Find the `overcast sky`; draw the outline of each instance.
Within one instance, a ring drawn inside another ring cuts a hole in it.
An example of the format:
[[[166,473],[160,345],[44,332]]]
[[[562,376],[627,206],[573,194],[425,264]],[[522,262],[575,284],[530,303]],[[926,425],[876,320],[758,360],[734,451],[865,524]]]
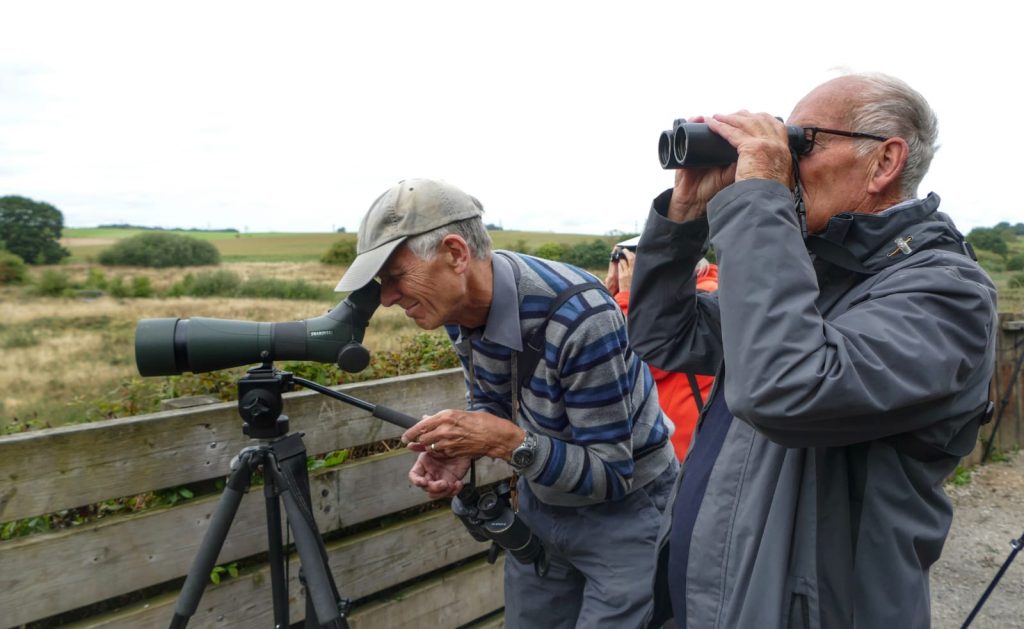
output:
[[[1020,20],[1008,2],[707,2],[487,1],[351,2],[33,2],[0,3],[0,195],[17,194],[52,203],[63,212],[67,227],[117,223],[170,227],[231,227],[252,232],[353,230],[377,195],[404,177],[446,178],[483,201],[486,220],[513,229],[601,234],[640,228],[652,197],[671,184],[671,173],[660,168],[656,154],[657,136],[674,118],[747,109],[786,117],[795,102],[815,85],[845,70],[886,72],[904,79],[928,98],[939,116],[941,145],[921,192],[935,191],[963,231],[1004,221],[1024,221],[1018,185],[1024,141]]]

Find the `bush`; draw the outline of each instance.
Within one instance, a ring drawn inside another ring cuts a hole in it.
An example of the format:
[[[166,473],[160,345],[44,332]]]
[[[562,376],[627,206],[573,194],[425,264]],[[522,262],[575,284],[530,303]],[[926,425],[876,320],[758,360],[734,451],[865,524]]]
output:
[[[23,283],[26,277],[27,269],[26,265],[20,256],[6,251],[0,251],[0,285],[9,284],[18,284]]]
[[[68,277],[65,273],[57,271],[53,269],[46,269],[40,276],[36,284],[34,292],[39,295],[54,297],[64,295],[70,287],[70,282]]]
[[[325,264],[333,265],[346,266],[350,265],[356,256],[356,242],[352,239],[343,239],[333,243],[328,250],[321,256],[320,261]]]
[[[181,281],[174,284],[168,293],[172,296],[182,296],[186,295],[200,297],[233,296],[241,284],[241,278],[237,273],[227,270],[218,270],[213,272],[201,273],[197,275],[187,274]]]
[[[968,234],[967,239],[974,248],[988,250],[1003,256],[1007,255],[1009,251],[1008,244],[1004,237],[1005,232],[991,228],[975,228]]]
[[[1016,255],[1008,260],[1006,264],[1006,271],[1024,271],[1024,255]]]
[[[149,278],[145,276],[139,276],[132,279],[131,295],[134,297],[144,298],[153,296],[154,291]]]
[[[568,246],[563,243],[546,243],[537,247],[534,256],[548,260],[559,261],[565,261],[568,256],[569,250]]]
[[[255,298],[326,300],[332,298],[333,292],[330,287],[316,285],[300,280],[289,281],[273,278],[253,278],[240,285],[236,292],[237,296]]]
[[[599,239],[595,239],[587,243],[577,243],[569,248],[568,253],[564,261],[568,263],[583,269],[603,269],[607,268],[609,257],[611,251],[612,245],[604,240]]]
[[[100,253],[98,259],[101,264],[112,266],[138,266],[160,268],[176,266],[197,266],[218,264],[220,260],[219,252],[214,245],[209,242],[178,234],[166,233],[144,233],[121,240],[110,248]]]
[[[1009,283],[1009,288],[1024,288],[1024,273],[1017,273],[1010,278]]]

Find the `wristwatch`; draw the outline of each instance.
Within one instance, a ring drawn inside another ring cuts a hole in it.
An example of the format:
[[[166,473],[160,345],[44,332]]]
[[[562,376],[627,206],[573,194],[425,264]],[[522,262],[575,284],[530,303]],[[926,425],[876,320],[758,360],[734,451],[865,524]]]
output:
[[[535,459],[538,443],[536,437],[531,433],[527,431],[521,444],[513,450],[510,458],[510,462],[513,468],[517,470],[522,470],[529,466]]]

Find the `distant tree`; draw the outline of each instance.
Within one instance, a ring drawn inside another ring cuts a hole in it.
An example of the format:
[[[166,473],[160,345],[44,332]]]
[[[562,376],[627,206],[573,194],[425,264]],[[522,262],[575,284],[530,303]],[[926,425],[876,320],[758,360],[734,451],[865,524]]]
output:
[[[212,243],[184,235],[158,232],[139,234],[119,241],[108,249],[100,253],[98,260],[101,264],[111,266],[138,266],[158,268],[211,265],[218,264],[220,260],[219,252]]]
[[[336,233],[346,233],[346,227],[342,226],[343,227],[339,227],[336,231]]]
[[[7,250],[21,257],[28,264],[54,264],[71,254],[59,244],[63,227],[63,215],[59,210],[50,204],[19,196],[0,196],[0,241],[4,242]]]
[[[1005,232],[995,228],[974,228],[967,236],[967,240],[976,248],[991,251],[997,254],[1005,257],[1009,252],[1009,248],[1006,240],[1004,236]]]
[[[485,223],[485,228],[489,231],[502,231],[503,227],[499,225],[490,223],[486,224]]]

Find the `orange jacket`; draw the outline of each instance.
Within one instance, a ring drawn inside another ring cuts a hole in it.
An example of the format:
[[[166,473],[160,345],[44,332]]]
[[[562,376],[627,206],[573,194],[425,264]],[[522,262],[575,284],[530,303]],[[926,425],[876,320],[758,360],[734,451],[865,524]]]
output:
[[[649,365],[657,386],[660,405],[663,411],[674,423],[675,431],[671,438],[677,457],[681,462],[685,457],[695,428],[699,413],[688,378],[685,374],[665,371]],[[710,292],[718,289],[718,267],[712,263],[697,277],[697,289]],[[701,394],[702,401],[706,404],[714,381],[714,376],[695,375]],[[615,299],[625,315],[628,311],[629,291],[623,291],[615,294]]]

